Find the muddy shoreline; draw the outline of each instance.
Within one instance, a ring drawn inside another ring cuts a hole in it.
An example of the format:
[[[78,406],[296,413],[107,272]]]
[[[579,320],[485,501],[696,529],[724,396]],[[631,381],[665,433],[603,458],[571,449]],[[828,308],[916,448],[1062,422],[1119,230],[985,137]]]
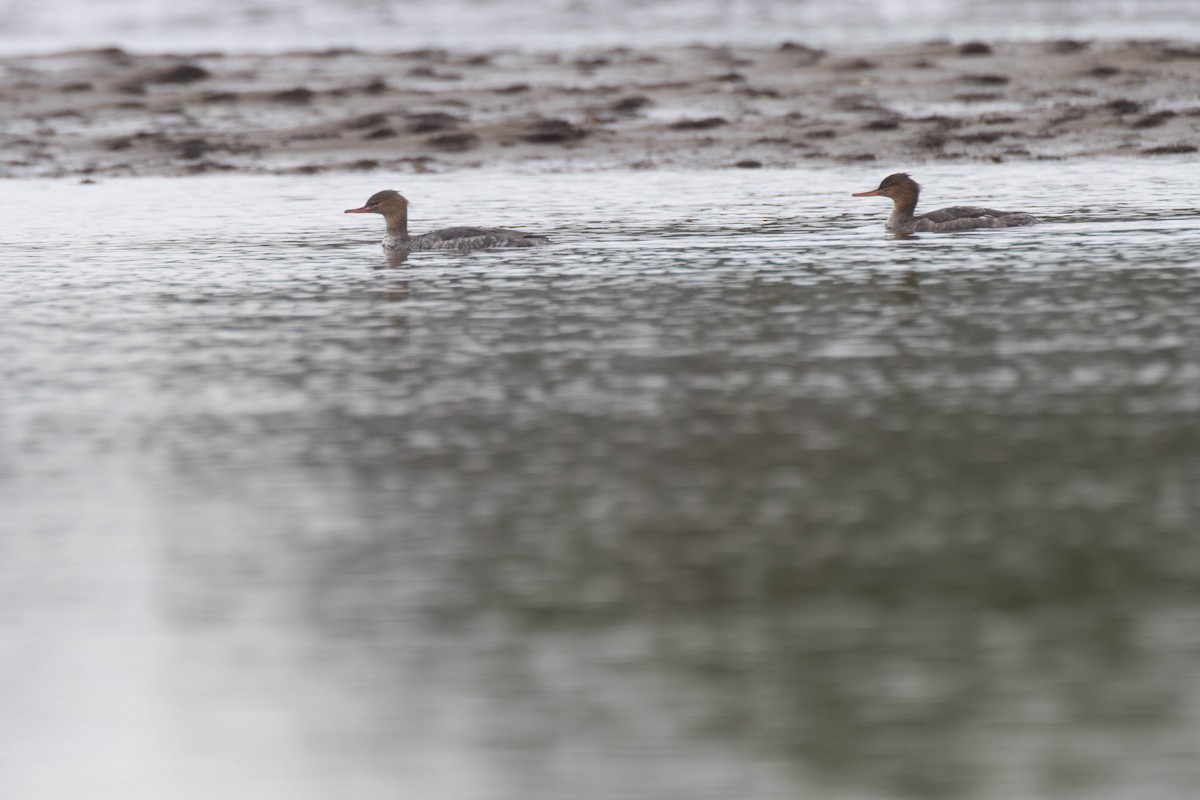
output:
[[[412,51],[389,53],[342,50],[263,54],[138,55],[111,49],[0,59],[0,177],[178,175],[217,172],[310,173],[331,170],[442,171],[486,166],[528,170],[592,170],[639,168],[795,167],[808,162],[878,162],[883,170],[940,160],[993,161],[1195,154],[1200,143],[1200,44],[1182,41],[1058,41],[1037,42],[937,42],[843,51],[822,50],[791,42],[770,49],[699,46],[646,50],[622,48],[570,53]]]

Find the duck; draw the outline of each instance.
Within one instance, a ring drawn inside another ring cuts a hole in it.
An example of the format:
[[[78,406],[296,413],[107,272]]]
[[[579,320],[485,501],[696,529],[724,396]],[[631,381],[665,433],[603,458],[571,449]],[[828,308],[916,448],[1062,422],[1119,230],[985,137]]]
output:
[[[382,215],[386,223],[386,234],[382,243],[385,251],[406,253],[420,251],[449,250],[467,251],[481,249],[515,247],[532,247],[547,244],[550,237],[510,229],[474,227],[451,227],[414,236],[409,236],[407,223],[408,213],[408,200],[397,191],[388,189],[378,192],[369,197],[362,207],[344,210],[346,214],[373,213]]]
[[[854,197],[882,196],[892,199],[894,206],[887,222],[887,229],[903,235],[921,232],[954,232],[977,229],[1002,228],[1033,225],[1040,221],[1027,212],[1010,212],[972,206],[955,206],[940,209],[919,215],[914,215],[921,187],[908,173],[895,173],[884,178],[876,189],[853,194]]]

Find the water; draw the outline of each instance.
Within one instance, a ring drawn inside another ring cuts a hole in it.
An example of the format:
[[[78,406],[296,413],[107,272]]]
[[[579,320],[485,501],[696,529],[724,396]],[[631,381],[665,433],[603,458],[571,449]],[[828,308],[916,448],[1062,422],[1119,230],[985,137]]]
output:
[[[621,46],[648,47],[696,42],[770,45],[786,39],[839,47],[947,37],[988,39],[1200,37],[1200,7],[1191,0],[1011,0],[981,4],[972,0],[859,0],[845,3],[814,0],[599,0],[440,0],[435,4],[407,0],[151,0],[8,0],[0,6],[0,53],[20,53],[115,45],[139,51],[256,51],[353,46],[377,49],[440,47],[487,49],[502,47],[549,50]]]
[[[882,178],[879,168],[539,176],[484,173],[426,176],[225,177],[0,183],[7,218],[0,245],[0,797],[536,799],[1195,797],[1200,647],[1196,614],[1200,460],[1200,248],[1187,162],[922,166],[929,207],[971,200],[1039,211],[1043,227],[895,241],[883,232],[884,201],[848,197]],[[339,214],[390,183],[410,194],[416,229],[459,223],[525,225],[552,233],[558,244],[536,251],[417,255],[395,267],[379,251],[380,220]]]

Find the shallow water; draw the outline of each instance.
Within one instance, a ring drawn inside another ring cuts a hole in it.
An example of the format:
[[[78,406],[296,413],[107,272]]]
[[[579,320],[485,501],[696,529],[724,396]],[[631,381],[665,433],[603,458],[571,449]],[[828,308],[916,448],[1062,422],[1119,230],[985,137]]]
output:
[[[858,0],[850,4],[813,0],[523,0],[440,0],[436,4],[409,0],[142,0],[9,0],[0,7],[0,53],[46,52],[76,47],[120,46],[142,52],[279,50],[351,46],[376,49],[444,47],[476,49],[515,48],[546,50],[627,46],[648,47],[703,42],[721,44],[775,44],[786,39],[839,47],[952,37],[956,39],[1133,38],[1195,38],[1200,35],[1200,7],[1192,0],[1008,0],[1002,3],[980,3],[973,0]]]
[[[896,240],[884,233],[885,201],[848,197],[879,182],[882,168],[560,175],[225,177],[0,183],[7,220],[0,239],[0,797],[29,798],[591,798],[1182,798],[1196,796],[1200,646],[1195,575],[1200,547],[1200,244],[1189,161],[919,167],[928,208],[971,201],[1038,212],[1046,223],[1036,228]],[[380,220],[340,214],[390,183],[411,196],[415,229],[462,223],[524,225],[554,234],[556,245],[535,251],[419,255],[390,266],[378,247]]]

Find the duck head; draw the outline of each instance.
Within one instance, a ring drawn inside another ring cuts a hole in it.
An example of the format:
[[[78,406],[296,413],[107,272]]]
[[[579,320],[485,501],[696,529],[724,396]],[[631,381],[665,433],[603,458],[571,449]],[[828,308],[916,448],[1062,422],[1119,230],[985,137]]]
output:
[[[383,190],[372,195],[361,208],[348,209],[343,213],[376,213],[391,217],[406,215],[408,206],[407,200],[395,190]]]
[[[908,173],[895,173],[884,178],[875,190],[853,194],[854,197],[885,196],[899,203],[911,200],[914,205],[920,190],[919,184],[910,177]]]

